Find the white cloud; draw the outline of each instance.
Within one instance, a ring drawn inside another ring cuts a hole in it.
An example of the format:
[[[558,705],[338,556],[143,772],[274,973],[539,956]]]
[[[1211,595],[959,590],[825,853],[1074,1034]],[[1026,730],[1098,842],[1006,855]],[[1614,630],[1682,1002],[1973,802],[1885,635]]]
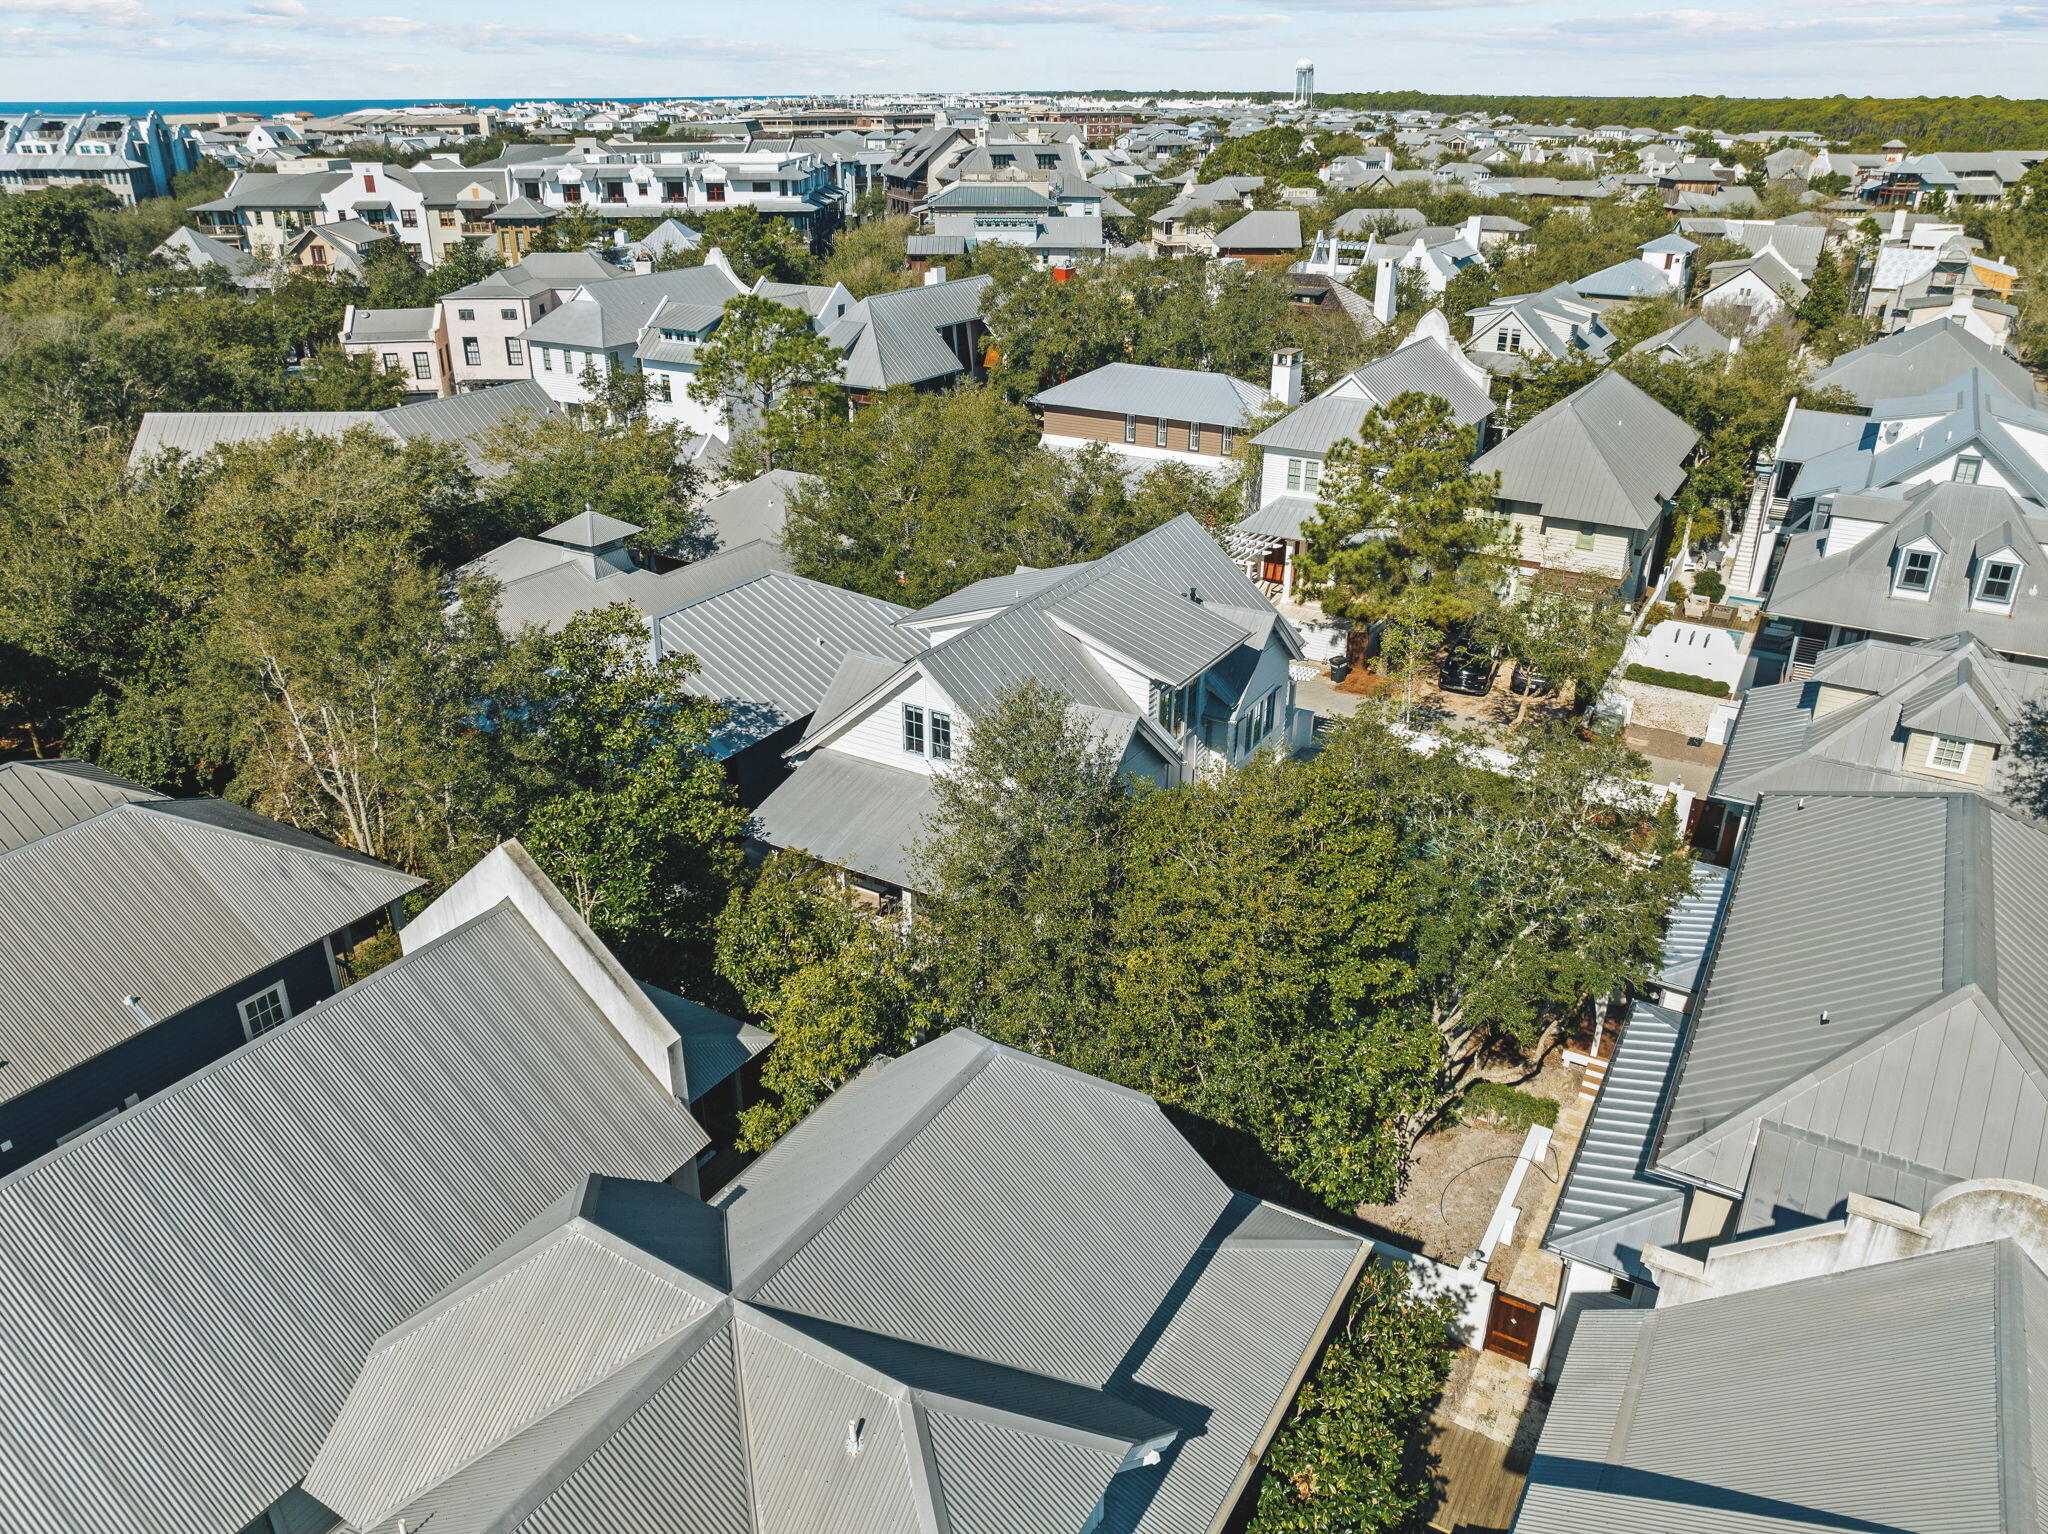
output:
[[[992,36],[997,27],[1060,25],[1098,25],[1115,31],[1140,34],[1232,32],[1256,30],[1285,22],[1285,18],[1274,14],[1184,14],[1167,5],[1114,3],[1110,0],[1028,0],[992,15],[986,7],[975,5],[912,3],[895,5],[896,14],[921,20],[977,24],[976,31]]]
[[[0,17],[23,15],[55,16],[113,26],[132,26],[153,24],[156,20],[138,0],[0,0]]]
[[[1016,47],[1015,41],[1003,35],[997,28],[984,27],[976,29],[965,28],[945,31],[930,31],[911,33],[912,39],[939,50],[971,52],[988,51],[1013,51]]]

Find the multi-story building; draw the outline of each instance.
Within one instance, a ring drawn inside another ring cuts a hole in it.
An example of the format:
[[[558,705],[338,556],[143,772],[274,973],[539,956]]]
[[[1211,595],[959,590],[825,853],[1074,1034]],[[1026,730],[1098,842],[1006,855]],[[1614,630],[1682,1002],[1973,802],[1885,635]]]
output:
[[[503,171],[427,163],[411,169],[343,159],[309,158],[288,162],[269,172],[239,172],[225,195],[190,210],[210,224],[209,232],[267,258],[279,256],[296,232],[321,225],[356,219],[406,245],[423,265],[435,264],[463,240],[496,239],[496,231],[485,217],[507,200]]]
[[[507,201],[526,201],[556,213],[583,209],[603,217],[646,218],[741,207],[787,219],[800,235],[822,241],[838,223],[845,198],[822,154],[736,145],[619,145],[602,149],[593,138],[570,148],[511,154],[477,168],[505,178]]]
[[[169,126],[155,111],[139,116],[114,113],[58,114],[39,112],[0,116],[0,193],[16,193],[62,186],[100,186],[124,204],[169,195],[174,177],[195,168],[199,159],[197,140],[191,128]]]

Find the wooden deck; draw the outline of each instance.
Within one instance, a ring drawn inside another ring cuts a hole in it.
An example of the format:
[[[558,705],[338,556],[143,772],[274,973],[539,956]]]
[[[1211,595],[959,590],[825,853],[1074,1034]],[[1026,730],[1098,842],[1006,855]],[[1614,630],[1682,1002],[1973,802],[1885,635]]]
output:
[[[1444,1496],[1429,1526],[1446,1534],[1506,1534],[1514,1521],[1526,1474],[1507,1468],[1509,1446],[1485,1434],[1439,1421],[1434,1445]]]

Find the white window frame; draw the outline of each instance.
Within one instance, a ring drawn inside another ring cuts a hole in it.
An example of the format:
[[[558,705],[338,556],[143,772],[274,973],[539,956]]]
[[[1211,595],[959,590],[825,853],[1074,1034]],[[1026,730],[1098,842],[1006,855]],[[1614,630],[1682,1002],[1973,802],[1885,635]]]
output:
[[[1137,438],[1137,418],[1133,415],[1127,413],[1124,417],[1123,442],[1135,445]]]
[[[506,361],[508,366],[520,367],[525,365],[523,342],[518,337],[506,337],[505,341]]]
[[[1939,572],[1941,557],[1940,551],[1931,547],[1913,545],[1900,550],[1898,563],[1893,580],[1893,593],[1907,599],[1925,601],[1931,600],[1934,584]],[[1910,564],[1917,556],[1924,556],[1927,560],[1925,584],[1917,586],[1908,584],[1906,578]]]
[[[237,1012],[246,1039],[252,1039],[289,1021],[293,1014],[285,982],[281,980],[237,1002]],[[275,998],[282,1014],[276,1021],[259,1027],[253,1025],[252,1016],[254,1011],[270,998]]]
[[[1977,743],[1967,739],[1936,734],[1931,736],[1924,761],[1929,770],[1960,775],[1968,772]],[[1953,764],[1938,760],[1938,754],[1946,746],[1961,746],[1961,753]]]
[[[901,715],[903,751],[907,754],[926,756],[928,739],[925,710],[921,705],[906,703],[902,707]]]
[[[1974,485],[1980,483],[1984,460],[1981,456],[1970,454],[1958,455],[1954,463],[1952,472],[1953,482]]]
[[[1169,422],[1164,418],[1158,418],[1155,423],[1155,446],[1160,449],[1167,449],[1169,445]]]
[[[926,735],[927,751],[930,760],[950,762],[953,758],[953,743],[952,720],[950,711],[930,710],[928,714]]]
[[[477,367],[482,366],[482,351],[480,338],[475,336],[464,336],[462,340],[464,366]]]
[[[1986,558],[1981,565],[1973,605],[2000,611],[2010,610],[2016,597],[2019,582],[2024,572],[2022,561],[2003,555]],[[2011,572],[2006,595],[2002,598],[1991,595],[1988,590],[1994,570],[2005,570]]]

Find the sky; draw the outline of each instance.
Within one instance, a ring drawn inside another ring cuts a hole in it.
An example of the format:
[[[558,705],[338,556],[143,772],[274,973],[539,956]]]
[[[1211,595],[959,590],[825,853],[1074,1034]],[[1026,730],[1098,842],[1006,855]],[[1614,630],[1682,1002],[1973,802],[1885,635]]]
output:
[[[564,0],[0,0],[0,100],[109,100],[678,96],[1006,89],[1289,90],[1297,57],[1314,59],[1319,89],[1561,94],[1898,95],[2040,95],[2048,78],[2048,0],[1723,0],[1711,8],[1663,8],[1658,0],[922,0],[610,0],[581,7]]]

